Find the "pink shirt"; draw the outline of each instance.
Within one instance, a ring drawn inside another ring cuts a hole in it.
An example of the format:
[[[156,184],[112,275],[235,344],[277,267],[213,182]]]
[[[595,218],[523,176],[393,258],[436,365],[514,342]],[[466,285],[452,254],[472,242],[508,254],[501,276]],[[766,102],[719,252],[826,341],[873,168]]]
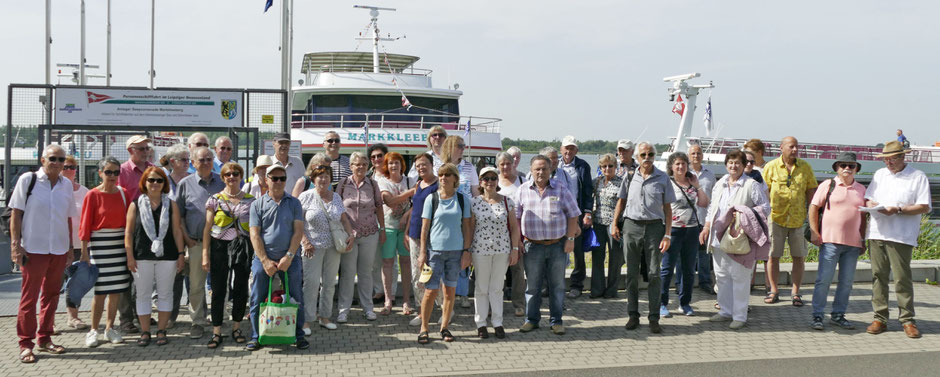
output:
[[[376,214],[376,208],[382,208],[383,202],[380,192],[379,185],[372,179],[366,176],[361,184],[357,185],[351,175],[340,182],[335,192],[341,196],[341,197],[355,235],[358,238],[369,236],[379,231],[379,227]]]
[[[139,186],[143,171],[138,168],[130,159],[120,165],[120,174],[118,180],[118,185],[125,189],[128,197],[131,201],[136,200],[140,194],[140,190]],[[154,165],[149,161],[145,163],[147,168]]]
[[[857,207],[865,205],[864,195],[866,188],[856,181],[848,186],[837,179],[838,184],[830,195],[829,206],[825,210],[823,217],[821,233],[823,243],[832,243],[857,247],[862,247],[862,240],[860,229],[862,217]],[[819,185],[811,203],[823,209],[825,200],[832,179],[825,181]]]

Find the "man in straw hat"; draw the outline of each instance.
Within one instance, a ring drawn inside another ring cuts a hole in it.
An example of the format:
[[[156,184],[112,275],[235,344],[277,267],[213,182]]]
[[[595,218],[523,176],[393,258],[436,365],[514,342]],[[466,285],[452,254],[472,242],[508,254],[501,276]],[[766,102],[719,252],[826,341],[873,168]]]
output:
[[[897,299],[900,312],[899,319],[907,336],[918,339],[921,335],[914,321],[913,285],[910,265],[912,256],[913,248],[917,246],[921,215],[931,211],[931,199],[928,180],[924,173],[906,164],[903,157],[911,151],[903,148],[903,144],[897,141],[888,141],[883,149],[883,153],[875,156],[884,159],[886,167],[877,170],[865,194],[867,207],[881,207],[878,211],[872,213],[868,228],[869,250],[874,278],[872,292],[872,303],[874,314],[874,319],[866,331],[871,334],[879,334],[887,330],[888,308],[888,285],[889,275],[893,269]]]

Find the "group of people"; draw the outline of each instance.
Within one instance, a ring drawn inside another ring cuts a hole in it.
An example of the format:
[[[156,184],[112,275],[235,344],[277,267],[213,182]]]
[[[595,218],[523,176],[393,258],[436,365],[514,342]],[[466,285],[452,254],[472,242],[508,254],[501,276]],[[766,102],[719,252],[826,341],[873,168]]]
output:
[[[861,166],[852,152],[841,152],[833,166],[835,178],[818,183],[808,162],[797,158],[798,141],[790,136],[781,142],[781,157],[764,163],[765,144],[755,139],[723,157],[727,173],[719,179],[703,165],[704,152],[699,145],[668,155],[665,172],[654,166],[657,150],[648,142],[618,141],[617,153],[600,156],[597,175],[578,154],[576,138],[566,135],[558,149],[547,147],[530,160],[527,176],[517,170],[522,152],[516,147],[496,155],[496,165],[477,170],[464,155],[465,141],[438,126],[429,130],[428,152],[417,155],[409,168],[404,157],[380,144],[342,156],[340,134],[328,132],[323,147],[307,164],[290,154],[290,134],[274,135],[274,156],[260,155],[251,173],[232,160],[233,141],[221,136],[211,149],[207,135],[194,133],[185,145],[172,145],[157,166],[149,162],[151,139],[136,135],[125,142],[130,158],[123,163],[109,156],[98,162],[99,185],[89,190],[74,182],[78,163],[56,144],[42,150],[40,170],[20,176],[11,195],[11,257],[22,270],[23,282],[17,329],[23,362],[36,362],[34,339],[38,336],[39,351],[59,354],[66,349],[52,342],[55,311],[65,268],[76,260],[96,270],[90,328],[84,341],[87,347],[123,342],[123,335],[140,332],[136,345],[168,344],[167,329],[175,324],[187,283],[192,339],[202,338],[211,321],[209,348],[222,347],[225,315],[231,316],[231,340],[250,350],[260,349],[258,316],[271,284],[281,284],[298,307],[295,346],[305,350],[314,325],[331,331],[349,320],[355,294],[366,321],[377,320],[373,299],[384,301],[380,315],[393,313],[401,272],[401,310],[419,330],[418,343],[429,343],[432,311],[440,306],[439,335],[444,342],[456,340],[449,329],[456,303],[468,308],[472,280],[477,336],[504,338],[503,293],[508,284],[515,316],[525,318],[519,332],[526,333],[540,328],[542,295],[548,296],[550,331],[564,335],[564,301],[582,296],[586,274],[585,252],[592,252],[590,298],[617,298],[622,266],[626,263],[627,331],[640,327],[639,280],[648,281],[648,323],[651,333],[661,333],[660,319],[671,316],[669,292],[675,278],[679,314],[695,315],[691,305],[693,286],[716,295],[718,313],[709,319],[739,329],[746,325],[752,275],[759,260],[768,264],[766,304],[779,302],[776,276],[785,248],[793,259],[792,305],[803,306],[799,287],[808,240],[820,247],[820,265],[814,290],[812,328],[822,329],[828,291],[837,264],[840,276],[829,322],[844,328],[853,328],[844,317],[856,262],[867,239],[874,275],[872,304],[876,313],[868,333],[885,332],[888,316],[887,279],[893,271],[904,330],[909,337],[920,337],[914,318],[910,260],[917,241],[920,214],[931,211],[927,176],[904,162],[905,148],[897,141],[887,143],[881,156],[886,166],[878,171],[867,189],[853,179]],[[79,317],[75,295],[68,295],[69,328],[89,328]],[[570,284],[564,283],[570,255],[574,255]],[[104,333],[99,335],[102,314],[106,314]],[[37,331],[36,301],[41,305]],[[333,304],[338,285],[335,322]],[[248,314],[249,328],[240,326]]]

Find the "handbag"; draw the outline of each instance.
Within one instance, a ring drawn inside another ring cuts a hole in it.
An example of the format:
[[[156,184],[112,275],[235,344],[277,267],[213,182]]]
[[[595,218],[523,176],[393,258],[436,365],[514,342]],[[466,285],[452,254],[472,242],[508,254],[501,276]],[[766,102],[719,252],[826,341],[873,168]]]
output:
[[[260,304],[260,314],[258,318],[259,343],[263,345],[286,344],[292,344],[296,342],[297,338],[296,334],[298,309],[298,305],[289,302],[289,287],[287,274],[285,272],[283,280],[286,300],[282,303],[275,303],[272,299],[273,276],[269,278],[268,299]]]
[[[582,250],[585,252],[590,252],[593,248],[601,246],[597,239],[596,234],[593,227],[585,229],[582,235]]]
[[[728,254],[740,255],[749,253],[751,251],[748,237],[744,232],[740,224],[738,212],[735,212],[732,222],[721,239],[719,245],[721,250]]]
[[[325,216],[327,217],[334,246],[339,254],[344,254],[352,250],[347,250],[347,240],[349,236],[343,226],[341,220],[334,220],[329,216],[322,199],[318,194],[316,194],[315,200],[320,206]]]
[[[823,206],[818,209],[818,224],[817,228],[822,235],[822,221],[823,215],[826,209],[829,209],[830,205],[830,198],[833,191],[836,185],[834,177],[830,182],[825,201]],[[804,237],[808,242],[812,242],[812,232],[811,228],[809,224],[809,217],[808,215],[806,220],[805,220],[803,225],[804,229]]]

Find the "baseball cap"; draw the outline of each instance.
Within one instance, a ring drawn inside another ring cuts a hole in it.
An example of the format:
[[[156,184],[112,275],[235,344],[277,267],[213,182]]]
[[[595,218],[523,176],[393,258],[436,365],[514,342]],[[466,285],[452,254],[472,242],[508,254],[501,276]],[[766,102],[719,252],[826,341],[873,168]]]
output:
[[[570,145],[573,146],[578,147],[575,140],[575,137],[571,135],[566,135],[562,140],[561,147],[563,148]]]
[[[628,139],[620,139],[617,144],[617,148],[620,149],[625,149],[627,150],[634,149],[635,146],[633,142]]]
[[[496,168],[491,166],[487,166],[483,168],[482,168],[479,173],[479,177],[482,177],[484,174],[492,172],[498,176],[499,174]]]
[[[126,148],[129,148],[134,144],[146,142],[148,143],[152,141],[151,139],[143,135],[135,135],[126,140]]]
[[[279,165],[270,165],[266,170],[265,175],[270,175],[273,171],[277,170],[281,170],[285,172],[286,175],[286,170],[283,166]]]
[[[291,138],[290,133],[284,132],[274,133],[273,140],[276,142],[283,140],[291,140]]]

